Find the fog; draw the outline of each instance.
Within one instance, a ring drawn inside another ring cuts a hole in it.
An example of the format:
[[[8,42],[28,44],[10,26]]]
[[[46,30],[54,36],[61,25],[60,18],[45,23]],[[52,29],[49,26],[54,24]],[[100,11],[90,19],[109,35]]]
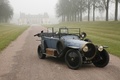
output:
[[[13,8],[15,13],[23,12],[29,14],[27,13],[33,14],[37,14],[47,12],[51,15],[55,15],[55,7],[58,0],[9,0],[11,5],[12,5]]]
[[[19,23],[21,24],[21,20],[22,22],[24,24],[30,23],[32,24],[36,24],[40,23],[40,24],[45,22],[47,21],[40,21],[39,17],[40,17],[41,16],[43,17],[47,13],[49,17],[49,21],[48,19],[47,24],[55,24],[59,22],[60,21],[56,16],[56,5],[58,1],[59,0],[8,0],[10,1],[10,5],[11,5],[14,11],[14,15],[12,21],[12,23],[16,23],[19,24]],[[109,10],[109,20],[114,20],[114,5],[115,7],[114,3],[110,3]],[[100,12],[96,10],[96,13],[95,11],[96,18],[99,18],[99,20],[105,20],[105,11],[101,13]],[[30,20],[31,18],[29,17],[37,17],[39,18],[31,19],[34,20],[39,20],[35,23],[31,23],[30,21],[32,21]],[[20,18],[21,14],[23,16],[21,17],[26,16],[27,20],[26,18],[26,21],[24,17],[25,22],[24,20],[23,22]],[[87,18],[87,12],[83,14],[83,18]],[[92,19],[92,17],[93,15],[91,10],[90,15],[91,20],[90,18],[91,21]],[[120,6],[119,4],[118,11],[119,14],[120,13]],[[120,19],[120,15],[118,14],[118,16],[119,20]]]
[[[57,23],[56,16],[56,11],[55,13],[56,2],[57,4],[58,0],[9,0],[12,7],[14,11],[14,15],[13,20],[14,23],[17,23],[16,19],[18,19],[20,15],[20,13],[25,13],[27,15],[40,15],[38,14],[43,15],[44,13],[48,13],[49,16],[51,20],[50,19],[51,22],[49,23]]]

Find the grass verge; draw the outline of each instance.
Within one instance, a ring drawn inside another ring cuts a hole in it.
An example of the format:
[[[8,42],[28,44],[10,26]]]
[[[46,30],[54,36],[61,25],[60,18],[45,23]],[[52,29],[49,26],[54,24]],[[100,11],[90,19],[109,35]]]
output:
[[[75,28],[75,27],[79,28],[77,27],[81,28],[81,32],[83,31],[87,33],[87,38],[91,39],[93,42],[94,43],[100,45],[105,45],[109,47],[107,50],[108,50],[108,52],[112,54],[120,57],[120,22],[108,21],[110,22],[78,22],[80,23],[75,22],[63,23],[55,25],[47,25],[47,27],[61,27],[63,26]]]
[[[11,43],[10,42],[15,40],[20,34],[28,28],[28,26],[21,26],[9,24],[0,24],[0,51],[1,51],[7,46],[9,46],[7,45]]]

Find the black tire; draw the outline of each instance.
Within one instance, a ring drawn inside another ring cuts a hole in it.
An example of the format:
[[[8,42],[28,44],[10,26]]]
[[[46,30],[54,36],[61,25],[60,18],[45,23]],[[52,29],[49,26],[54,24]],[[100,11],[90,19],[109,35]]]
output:
[[[45,53],[44,55],[43,53],[41,45],[39,45],[38,48],[38,57],[41,59],[45,59],[46,57]]]
[[[68,50],[65,56],[65,61],[67,65],[70,69],[78,69],[82,64],[82,57],[79,51],[77,50],[71,49],[69,50]]]
[[[103,68],[104,67],[109,63],[109,55],[107,51],[105,50],[104,49],[101,53],[100,51],[100,55],[98,56],[100,56],[100,60],[97,62],[93,62],[93,64],[97,67]]]

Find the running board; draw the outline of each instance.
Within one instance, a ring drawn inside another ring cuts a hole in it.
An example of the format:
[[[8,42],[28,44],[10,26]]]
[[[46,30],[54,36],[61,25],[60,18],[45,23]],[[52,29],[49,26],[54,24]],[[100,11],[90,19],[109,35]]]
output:
[[[57,49],[47,48],[46,49],[46,54],[49,55],[54,56],[58,56],[58,54],[56,50]]]

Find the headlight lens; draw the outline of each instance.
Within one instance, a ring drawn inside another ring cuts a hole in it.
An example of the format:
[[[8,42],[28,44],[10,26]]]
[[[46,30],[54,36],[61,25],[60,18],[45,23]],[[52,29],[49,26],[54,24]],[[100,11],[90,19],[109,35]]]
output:
[[[80,35],[82,36],[82,38],[86,37],[83,35],[85,34]]]
[[[88,52],[88,46],[84,46],[83,50],[84,52]]]
[[[103,49],[103,46],[100,46],[98,47],[98,51],[101,51],[99,52],[103,51],[104,47]]]

